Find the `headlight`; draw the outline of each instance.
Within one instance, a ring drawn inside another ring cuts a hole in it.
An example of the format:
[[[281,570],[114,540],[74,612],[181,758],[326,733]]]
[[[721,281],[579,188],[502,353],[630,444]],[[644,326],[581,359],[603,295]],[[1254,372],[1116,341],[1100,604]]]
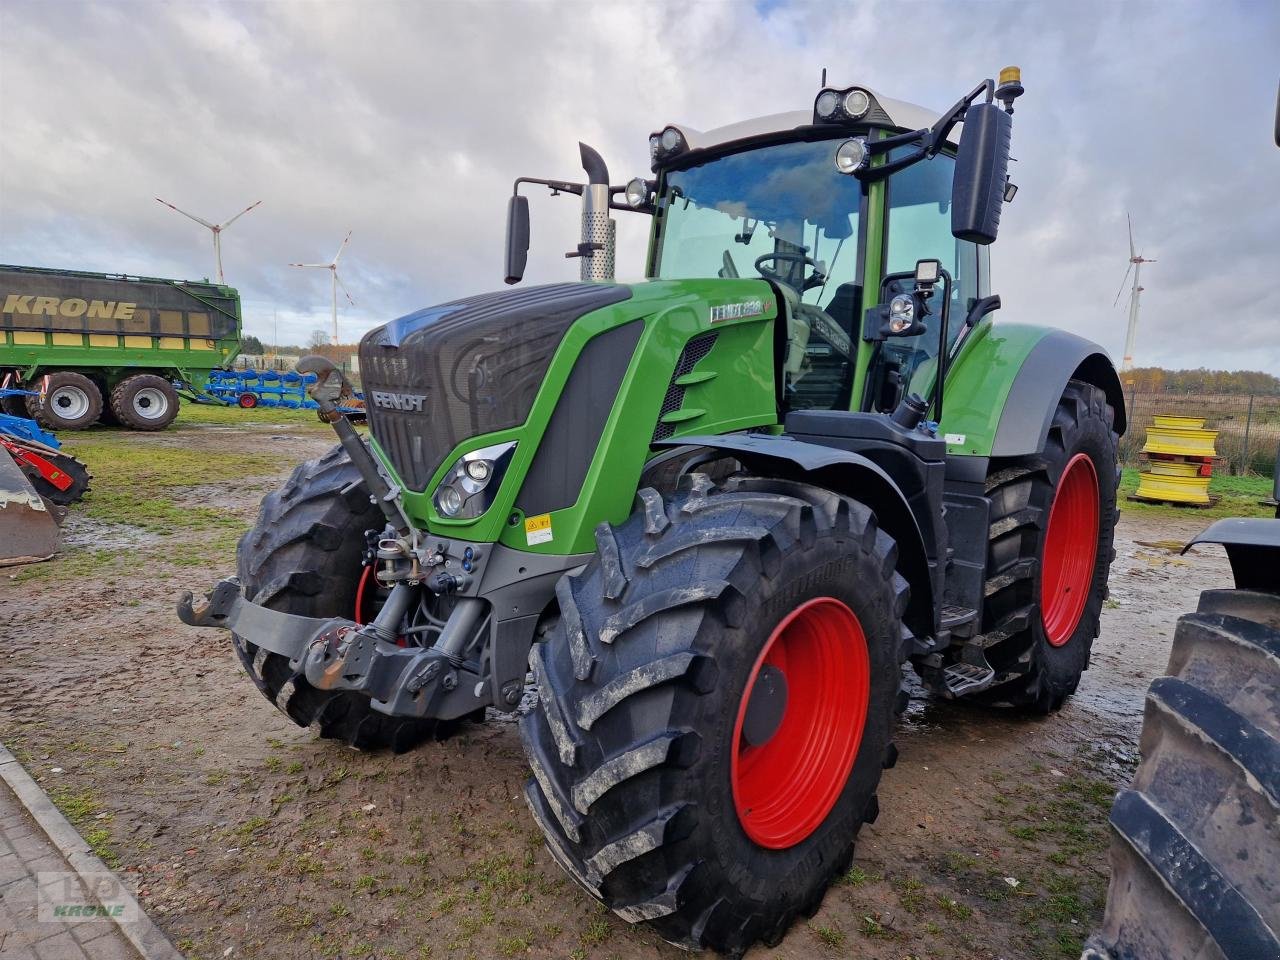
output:
[[[913,298],[907,294],[899,294],[892,298],[889,305],[889,328],[895,334],[900,333],[910,328],[914,320],[914,305]]]
[[[683,143],[683,137],[679,130],[673,127],[667,127],[661,132],[660,144],[663,151],[668,153],[673,152],[679,149]]]
[[[650,195],[650,186],[648,181],[643,178],[637,177],[627,183],[625,191],[625,200],[630,207],[637,208],[644,206],[648,202]]]
[[[849,91],[844,97],[844,111],[849,118],[856,120],[861,118],[868,112],[870,105],[870,98],[866,91],[856,88]]]
[[[850,175],[855,173],[864,166],[867,158],[867,143],[865,139],[856,138],[845,141],[838,147],[835,157],[835,166],[840,173]]]
[[[450,518],[471,519],[481,516],[492,504],[517,444],[513,441],[483,448],[463,454],[447,472],[433,495],[433,504],[441,516]]]
[[[824,119],[829,119],[834,115],[840,104],[839,96],[835,91],[829,90],[824,90],[818,97],[815,104],[815,110],[819,118]]]

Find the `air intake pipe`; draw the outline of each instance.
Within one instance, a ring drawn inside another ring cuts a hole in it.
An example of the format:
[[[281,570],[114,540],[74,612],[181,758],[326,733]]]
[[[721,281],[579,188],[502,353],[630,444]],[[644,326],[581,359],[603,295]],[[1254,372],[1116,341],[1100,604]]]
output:
[[[607,166],[598,152],[584,143],[580,143],[581,162],[589,180],[583,191],[580,252],[581,256],[580,279],[585,282],[613,281],[615,271],[616,223],[609,215],[611,194]]]

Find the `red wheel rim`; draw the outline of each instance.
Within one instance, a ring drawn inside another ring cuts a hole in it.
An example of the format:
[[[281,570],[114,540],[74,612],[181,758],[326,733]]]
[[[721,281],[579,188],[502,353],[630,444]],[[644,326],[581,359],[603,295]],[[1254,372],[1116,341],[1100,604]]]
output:
[[[866,638],[858,620],[848,606],[832,597],[809,599],[786,616],[773,631],[757,659],[744,690],[734,728],[731,779],[735,807],[743,829],[754,842],[769,849],[789,848],[811,835],[829,814],[848,780],[862,737],[870,695],[870,670]],[[743,735],[749,702],[763,667],[785,678],[785,705],[781,720],[771,738],[753,747]]]
[[[1041,597],[1041,614],[1048,643],[1056,647],[1064,646],[1075,632],[1089,595],[1098,545],[1100,508],[1099,487],[1094,463],[1087,454],[1078,453],[1069,461],[1060,478],[1050,511],[1042,558]]]
[[[364,567],[358,583],[355,601],[354,622],[359,625],[363,625],[367,622],[365,616],[366,604],[366,590],[372,578],[374,567],[370,565]]]
[[[249,393],[244,393],[238,396],[238,404],[241,408],[250,409],[256,407],[258,401],[256,395]]]

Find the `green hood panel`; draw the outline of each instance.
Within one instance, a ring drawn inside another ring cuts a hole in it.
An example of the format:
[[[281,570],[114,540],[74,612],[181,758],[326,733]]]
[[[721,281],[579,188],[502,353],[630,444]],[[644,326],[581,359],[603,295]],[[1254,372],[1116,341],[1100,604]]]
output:
[[[593,528],[602,521],[620,522],[630,513],[641,472],[653,452],[651,445],[659,429],[663,438],[730,431],[777,424],[773,338],[777,306],[772,288],[759,279],[650,280],[629,285],[630,297],[580,316],[565,329],[524,422],[506,429],[471,436],[456,443],[418,493],[403,493],[405,509],[416,524],[431,531],[476,542],[500,542],[517,549],[550,554],[582,553],[594,549]],[[552,439],[547,431],[575,420],[555,411],[562,394],[581,404],[583,395],[582,374],[573,378],[580,357],[591,339],[639,320],[643,327],[638,336],[610,339],[635,345],[619,381],[602,384],[590,378],[587,402],[608,406],[597,435],[558,437],[556,446],[582,458],[584,469],[579,491],[566,491],[565,507],[533,519],[516,507],[519,492],[534,465],[537,450]],[[438,515],[430,496],[459,456],[474,449],[514,440],[518,445],[492,505],[479,519],[453,520]],[[374,451],[398,480],[386,451],[374,440]]]

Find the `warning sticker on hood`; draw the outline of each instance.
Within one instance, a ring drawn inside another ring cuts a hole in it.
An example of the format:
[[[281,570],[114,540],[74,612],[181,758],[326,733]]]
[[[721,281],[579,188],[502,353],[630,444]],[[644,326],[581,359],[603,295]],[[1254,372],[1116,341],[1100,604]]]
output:
[[[554,541],[550,514],[543,514],[525,519],[524,525],[527,545],[531,546]]]

